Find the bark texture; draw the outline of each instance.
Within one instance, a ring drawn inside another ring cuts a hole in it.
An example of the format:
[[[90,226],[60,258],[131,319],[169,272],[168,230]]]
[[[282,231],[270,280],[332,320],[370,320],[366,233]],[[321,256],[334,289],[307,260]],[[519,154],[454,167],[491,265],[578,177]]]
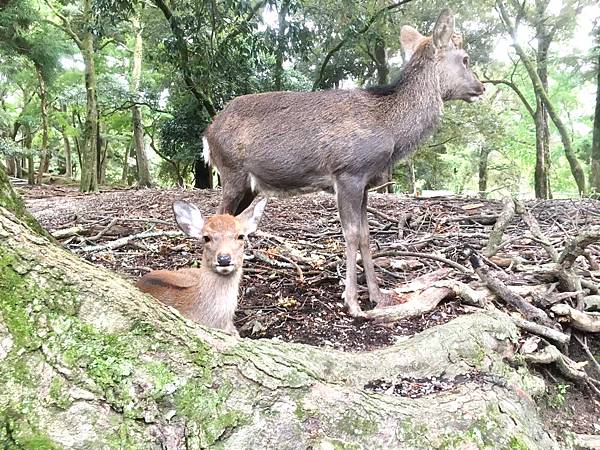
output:
[[[189,449],[212,448],[243,449],[336,449],[513,448],[546,449],[561,448],[544,430],[531,397],[543,391],[543,383],[523,370],[518,372],[502,362],[502,352],[510,349],[518,334],[509,317],[490,313],[466,315],[407,339],[384,350],[352,354],[271,340],[242,340],[186,322],[178,313],[141,294],[125,279],[83,261],[34,232],[12,212],[14,196],[0,178],[0,394],[0,441],[19,448],[66,448]],[[415,399],[368,391],[364,385],[374,380],[394,380],[398,377],[451,377],[476,370],[485,374],[481,382],[467,382],[451,390]]]
[[[593,131],[593,136],[591,156],[592,187],[596,195],[600,195],[600,49],[597,61],[597,85],[596,100],[594,120]],[[599,40],[600,38],[600,31],[599,33]]]
[[[152,183],[150,175],[149,165],[144,140],[144,134],[141,108],[136,102],[131,107],[132,115],[133,137],[136,155],[138,180],[138,185],[142,187],[151,187]],[[141,80],[142,66],[142,55],[143,41],[142,34],[143,28],[141,22],[141,11],[137,16],[132,19],[132,24],[135,31],[135,39],[133,55],[133,64],[131,81],[132,83],[132,94],[135,101],[137,101],[138,93]]]

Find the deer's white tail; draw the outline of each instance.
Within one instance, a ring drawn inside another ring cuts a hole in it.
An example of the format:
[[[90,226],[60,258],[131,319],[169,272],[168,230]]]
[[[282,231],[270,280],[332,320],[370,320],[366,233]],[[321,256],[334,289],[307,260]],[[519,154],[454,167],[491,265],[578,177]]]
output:
[[[211,160],[211,158],[209,144],[206,137],[204,136],[203,135],[202,141],[203,147],[202,156],[205,163],[210,166],[212,165]]]

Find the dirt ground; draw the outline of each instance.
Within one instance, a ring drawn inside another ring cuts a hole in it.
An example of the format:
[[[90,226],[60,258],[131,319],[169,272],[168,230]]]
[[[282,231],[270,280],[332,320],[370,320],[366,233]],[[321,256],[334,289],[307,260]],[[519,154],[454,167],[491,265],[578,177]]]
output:
[[[324,193],[305,196],[270,200],[256,236],[252,237],[247,256],[236,325],[242,336],[253,338],[273,338],[352,351],[363,351],[388,346],[396,340],[469,312],[457,299],[448,300],[421,317],[388,324],[354,320],[343,311],[341,278],[344,272],[344,243],[333,197]],[[111,250],[88,251],[91,245],[105,245],[119,238],[136,235],[145,231],[160,232],[176,229],[170,206],[174,200],[190,200],[210,215],[215,211],[220,199],[220,191],[178,190],[112,190],[85,196],[68,186],[19,187],[31,212],[51,233],[62,232],[61,244],[96,264],[115,270],[133,281],[148,271],[161,268],[174,269],[198,265],[203,247],[193,240],[181,237],[160,237],[131,240],[127,245]],[[373,253],[395,250],[437,255],[468,267],[467,251],[481,252],[502,208],[502,203],[471,198],[418,198],[372,193],[369,203]],[[556,430],[567,428],[579,433],[600,434],[598,416],[600,405],[587,389],[573,385],[543,366],[539,371],[551,383],[542,413]],[[592,200],[529,202],[527,206],[539,222],[543,232],[559,247],[562,241],[587,226],[600,224],[600,202]],[[384,256],[376,259],[381,285],[388,288],[400,286],[417,277],[446,266],[443,262],[419,257]],[[520,218],[515,218],[507,231],[507,242],[498,256],[532,267],[549,261],[541,247],[530,236]],[[499,267],[488,261],[511,280],[511,285],[533,285],[541,283],[533,274]],[[408,387],[394,387],[418,395],[443,389],[430,380],[407,380]],[[478,284],[476,276],[457,272],[451,276],[466,283]],[[591,351],[600,356],[600,340],[597,336],[589,341]],[[371,309],[362,279],[361,307]],[[600,245],[590,245],[590,258],[600,258]],[[575,345],[570,351],[574,360],[582,353]],[[372,386],[376,391],[390,386]]]

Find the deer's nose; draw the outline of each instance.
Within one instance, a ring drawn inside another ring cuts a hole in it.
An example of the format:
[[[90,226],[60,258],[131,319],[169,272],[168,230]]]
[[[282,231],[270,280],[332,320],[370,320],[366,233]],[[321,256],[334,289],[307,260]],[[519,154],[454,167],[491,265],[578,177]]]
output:
[[[231,263],[231,256],[228,254],[221,254],[217,256],[217,262],[219,266],[229,266]]]

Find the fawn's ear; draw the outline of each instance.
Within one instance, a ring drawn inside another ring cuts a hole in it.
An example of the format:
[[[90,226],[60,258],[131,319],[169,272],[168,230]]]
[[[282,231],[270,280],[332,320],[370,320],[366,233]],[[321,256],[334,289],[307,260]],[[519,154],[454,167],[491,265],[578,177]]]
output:
[[[267,199],[263,198],[253,206],[252,205],[247,208],[241,213],[237,217],[245,228],[245,234],[250,234],[256,231],[259,223],[262,216],[267,203]]]
[[[195,205],[182,201],[177,201],[173,203],[173,210],[176,221],[180,229],[189,236],[198,238],[201,236],[201,232],[204,226],[205,221],[200,210]]]
[[[400,40],[401,46],[404,52],[412,55],[419,44],[424,37],[422,34],[413,27],[408,25],[404,25],[401,29],[400,36]]]
[[[444,8],[441,12],[439,16],[433,31],[433,44],[436,50],[440,50],[447,47],[454,32],[454,18],[453,14],[450,9]]]

